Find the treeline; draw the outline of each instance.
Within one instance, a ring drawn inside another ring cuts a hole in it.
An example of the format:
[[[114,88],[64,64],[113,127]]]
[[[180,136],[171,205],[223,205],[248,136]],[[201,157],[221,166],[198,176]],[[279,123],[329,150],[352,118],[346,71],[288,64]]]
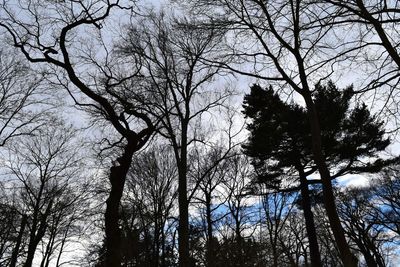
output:
[[[24,142],[18,146],[19,150],[12,150],[18,159],[10,162],[5,177],[15,177],[19,180],[2,182],[1,221],[1,263],[5,266],[57,266],[61,265],[94,266],[105,266],[105,249],[102,231],[104,225],[99,214],[103,212],[101,205],[107,190],[92,180],[101,178],[94,176],[81,177],[85,167],[74,159],[76,150],[71,149],[71,133],[65,127],[58,130],[42,133],[41,139],[24,137]],[[277,192],[264,183],[251,183],[255,177],[249,159],[237,150],[222,155],[221,148],[212,147],[210,150],[195,148],[190,153],[190,169],[188,176],[191,197],[190,204],[189,231],[190,265],[198,266],[305,266],[310,264],[310,248],[302,196],[298,188],[285,192]],[[170,146],[165,145],[152,145],[135,157],[128,174],[125,189],[120,208],[121,254],[123,266],[176,266],[178,262],[177,248],[178,244],[178,190],[177,169]],[[390,266],[395,263],[400,235],[399,226],[399,170],[394,166],[372,177],[369,186],[343,188],[338,186],[335,193],[338,211],[349,244],[354,254],[369,266]],[[319,185],[312,185],[310,189],[310,203],[322,266],[342,266],[339,252],[335,245],[321,197]],[[287,177],[298,187],[297,177]]]
[[[50,1],[21,0],[0,2],[0,27],[2,48],[0,52],[0,210],[0,266],[7,266],[308,266],[397,266],[400,221],[399,184],[399,156],[390,149],[396,146],[398,111],[398,90],[400,60],[398,26],[400,11],[396,2],[380,1],[275,1],[198,0],[166,2],[164,8],[150,9],[143,2],[121,1]],[[358,178],[367,181],[361,186],[347,186],[344,180]]]

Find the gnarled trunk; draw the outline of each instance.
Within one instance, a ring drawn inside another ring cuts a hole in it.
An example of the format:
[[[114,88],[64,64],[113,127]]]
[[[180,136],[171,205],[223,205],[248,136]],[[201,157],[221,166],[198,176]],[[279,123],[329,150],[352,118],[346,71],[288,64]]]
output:
[[[114,166],[110,168],[109,180],[111,184],[111,189],[106,204],[107,205],[105,213],[105,232],[106,238],[105,242],[106,250],[106,267],[117,267],[121,266],[122,257],[121,254],[121,232],[119,226],[119,209],[128,170],[129,170],[132,160],[133,154],[137,149],[137,141],[128,139],[128,142],[125,146],[123,155],[117,159],[118,166]]]

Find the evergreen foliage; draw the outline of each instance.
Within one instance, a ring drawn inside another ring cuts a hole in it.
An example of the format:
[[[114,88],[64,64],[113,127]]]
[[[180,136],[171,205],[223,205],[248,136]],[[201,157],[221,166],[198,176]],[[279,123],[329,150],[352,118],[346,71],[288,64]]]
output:
[[[243,145],[244,153],[253,158],[253,163],[258,174],[259,181],[266,183],[273,188],[279,188],[283,174],[290,174],[292,169],[300,167],[309,175],[318,170],[314,163],[311,149],[312,143],[307,112],[305,108],[293,102],[289,103],[284,102],[272,88],[264,89],[258,85],[252,85],[250,94],[245,96],[243,107],[245,116],[251,120],[246,127],[250,132],[247,143]],[[351,108],[351,103],[353,88],[351,87],[341,90],[330,81],[326,85],[316,84],[313,97],[315,105],[319,115],[323,152],[332,173],[332,179],[350,173],[360,173],[365,172],[372,173],[380,171],[383,167],[398,160],[398,157],[385,160],[378,158],[378,154],[386,149],[390,143],[390,139],[385,136],[384,123],[375,116],[370,113],[365,103],[359,103]]]

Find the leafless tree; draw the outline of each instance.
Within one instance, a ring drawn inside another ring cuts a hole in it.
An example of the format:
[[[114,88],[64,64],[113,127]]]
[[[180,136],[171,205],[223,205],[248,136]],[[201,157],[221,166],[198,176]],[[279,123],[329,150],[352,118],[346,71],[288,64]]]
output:
[[[377,224],[378,213],[374,208],[373,201],[374,203],[374,196],[368,188],[352,188],[339,193],[339,197],[340,201],[338,205],[339,213],[342,219],[346,233],[349,237],[356,245],[355,249],[360,251],[364,257],[367,266],[387,266],[385,258],[383,246],[388,245],[387,234],[387,230],[381,225]]]
[[[284,255],[279,263],[284,266],[309,266],[309,248],[307,244],[307,233],[305,229],[304,221],[300,220],[301,216],[297,210],[293,208],[290,212],[285,214],[285,224],[282,230],[279,234],[279,238],[278,242],[280,249]]]
[[[178,189],[179,195],[179,244],[180,266],[189,266],[189,216],[188,176],[188,151],[191,145],[202,140],[196,129],[202,127],[202,116],[210,116],[210,111],[214,108],[222,105],[232,93],[227,90],[217,90],[211,83],[221,69],[217,67],[211,67],[203,62],[202,58],[216,58],[215,47],[219,45],[221,35],[218,30],[211,30],[198,27],[193,19],[183,18],[168,18],[164,13],[158,14],[151,13],[148,18],[137,25],[131,25],[124,41],[125,46],[121,46],[121,53],[126,56],[133,54],[140,55],[143,61],[143,72],[149,81],[149,89],[147,93],[147,102],[143,103],[156,118],[160,118],[160,128],[158,132],[169,141],[173,149],[178,171],[179,185]]]
[[[7,48],[0,49],[0,146],[4,146],[8,140],[14,137],[33,134],[36,129],[42,124],[41,120],[43,116],[43,107],[39,106],[45,97],[41,85],[43,78],[39,75],[35,74],[18,56],[15,52]]]
[[[267,242],[271,249],[271,255],[272,259],[270,261],[274,267],[282,266],[282,261],[287,257],[292,258],[290,254],[285,256],[285,252],[288,252],[286,246],[282,246],[282,241],[283,231],[289,229],[285,229],[286,222],[293,207],[293,205],[290,205],[290,199],[293,197],[286,193],[267,193],[262,196],[262,201],[263,217],[261,220],[261,225],[263,226],[265,235],[268,241]]]
[[[23,266],[32,266],[34,258],[40,243],[46,244],[42,254],[41,266],[48,266],[58,251],[55,262],[57,267],[61,262],[61,257],[66,241],[77,232],[71,228],[76,227],[81,210],[78,205],[82,205],[85,196],[83,178],[80,172],[81,164],[80,152],[77,145],[74,141],[75,135],[74,129],[56,121],[48,121],[47,128],[38,130],[34,137],[20,139],[13,143],[10,149],[8,164],[6,173],[16,192],[17,200],[14,207],[21,217],[20,234],[26,234],[26,253],[23,258],[19,251],[24,251],[21,245],[22,238],[18,238],[10,265],[14,266],[24,258]],[[18,259],[14,256],[18,255]]]
[[[320,19],[326,27],[330,28],[342,37],[338,38],[333,35],[330,37],[337,43],[336,47],[346,47],[342,54],[343,56],[343,62],[347,62],[346,70],[354,73],[360,77],[362,86],[359,92],[367,92],[373,90],[373,100],[381,104],[385,115],[390,117],[391,122],[394,122],[395,131],[398,127],[398,95],[397,88],[400,82],[399,78],[400,56],[399,52],[397,48],[400,42],[400,38],[398,26],[400,11],[398,1],[360,1],[356,0],[342,1],[331,0],[327,1],[312,1],[316,6],[327,11]],[[347,32],[345,37],[339,32]]]
[[[222,208],[225,203],[225,199],[221,194],[221,185],[225,179],[227,163],[227,160],[232,154],[228,148],[226,152],[222,147],[216,146],[218,147],[213,147],[208,151],[199,147],[196,147],[191,151],[189,160],[191,164],[190,177],[195,189],[197,186],[197,192],[192,192],[193,197],[192,202],[198,204],[199,210],[203,221],[206,240],[206,266],[215,266],[216,262],[216,249],[215,244],[217,241],[217,237],[215,234],[218,222],[222,220],[226,214],[224,213],[220,214],[219,210]]]
[[[20,215],[17,208],[18,199],[17,192],[14,191],[10,193],[7,187],[8,186],[1,182],[1,201],[0,207],[1,213],[0,234],[0,264],[6,266],[15,266],[17,259],[20,254],[20,247],[24,245],[25,237],[24,235],[26,223],[26,217]]]
[[[140,67],[140,60],[126,69],[124,59],[114,56],[109,34],[107,20],[113,11],[117,12],[130,11],[134,7],[126,5],[120,1],[37,1],[28,0],[12,3],[5,1],[1,1],[0,26],[6,33],[9,38],[9,42],[23,54],[27,60],[33,63],[40,63],[58,74],[53,81],[62,85],[66,88],[77,105],[89,111],[103,121],[116,132],[122,152],[110,169],[109,178],[111,185],[105,215],[106,249],[108,266],[118,266],[121,261],[120,249],[119,206],[123,191],[127,173],[131,163],[133,154],[143,147],[153,132],[153,123],[138,105],[131,101],[142,88],[139,82],[130,84],[128,91],[125,85],[132,79],[137,78]]]
[[[323,266],[343,266],[340,257],[340,253],[337,247],[331,230],[329,226],[329,222],[328,220],[322,204],[318,203],[314,203],[313,212],[315,216],[315,221],[317,222],[316,226],[319,246],[321,251],[321,259]]]
[[[400,194],[399,196],[400,183],[398,177],[399,170],[397,166],[393,166],[385,170],[379,175],[372,180],[371,184],[370,189],[376,197],[374,205],[376,203],[375,209],[379,215],[377,219],[379,223],[397,234],[398,237],[400,237]]]
[[[126,193],[122,203],[123,228],[126,233],[127,243],[132,242],[127,239],[131,238],[136,239],[130,233],[138,232],[142,245],[135,248],[126,247],[134,251],[127,251],[127,255],[125,255],[125,264],[129,267],[129,253],[136,251],[136,266],[167,266],[167,248],[172,237],[172,229],[175,225],[173,217],[176,210],[177,190],[177,169],[173,157],[173,153],[169,147],[160,145],[154,145],[148,150],[136,156],[134,164],[128,174],[127,187]],[[141,247],[143,251],[138,251]]]
[[[254,219],[254,211],[255,213],[254,205],[248,195],[248,187],[250,180],[251,170],[251,166],[249,163],[249,159],[243,155],[237,154],[227,159],[225,179],[223,181],[223,186],[222,193],[226,199],[225,206],[228,211],[227,215],[224,219],[224,224],[234,233],[235,247],[235,266],[245,266],[245,261],[243,252],[244,248],[245,239],[251,236],[255,230],[251,226]]]

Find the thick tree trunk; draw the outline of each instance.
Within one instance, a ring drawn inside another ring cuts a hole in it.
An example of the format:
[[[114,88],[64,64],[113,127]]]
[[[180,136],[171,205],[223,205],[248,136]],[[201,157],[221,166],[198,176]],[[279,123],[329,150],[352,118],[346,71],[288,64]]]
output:
[[[27,257],[25,262],[24,267],[31,267],[33,262],[35,252],[36,248],[36,242],[30,242],[28,246],[28,250]]]
[[[314,159],[314,161],[318,168],[322,182],[323,198],[324,204],[330,225],[332,231],[338,248],[340,253],[343,264],[346,267],[358,267],[358,260],[352,253],[345,237],[344,231],[339,218],[337,211],[334,194],[331,181],[331,176],[322,153],[322,148],[321,133],[319,123],[318,115],[309,90],[304,90],[302,94],[306,103],[311,130],[312,142],[312,148]]]
[[[111,184],[111,189],[106,203],[105,220],[105,232],[106,238],[105,242],[106,250],[106,267],[117,267],[121,266],[122,257],[121,254],[121,234],[119,226],[119,207],[122,196],[127,173],[131,164],[133,155],[137,148],[137,141],[128,139],[128,142],[125,146],[123,155],[117,159],[118,166],[111,167],[110,171],[109,180]]]
[[[38,232],[35,236],[35,237],[33,241],[29,243],[28,248],[27,258],[25,263],[24,266],[25,267],[31,267],[33,263],[34,258],[36,249],[40,241],[43,237],[45,233],[45,227],[47,226],[41,226],[38,231]]]
[[[320,251],[317,239],[316,229],[315,225],[314,218],[311,207],[311,203],[309,194],[308,183],[304,172],[301,167],[298,168],[300,179],[300,183],[302,202],[302,206],[306,225],[306,229],[308,237],[310,254],[311,264],[312,267],[322,267]]]

